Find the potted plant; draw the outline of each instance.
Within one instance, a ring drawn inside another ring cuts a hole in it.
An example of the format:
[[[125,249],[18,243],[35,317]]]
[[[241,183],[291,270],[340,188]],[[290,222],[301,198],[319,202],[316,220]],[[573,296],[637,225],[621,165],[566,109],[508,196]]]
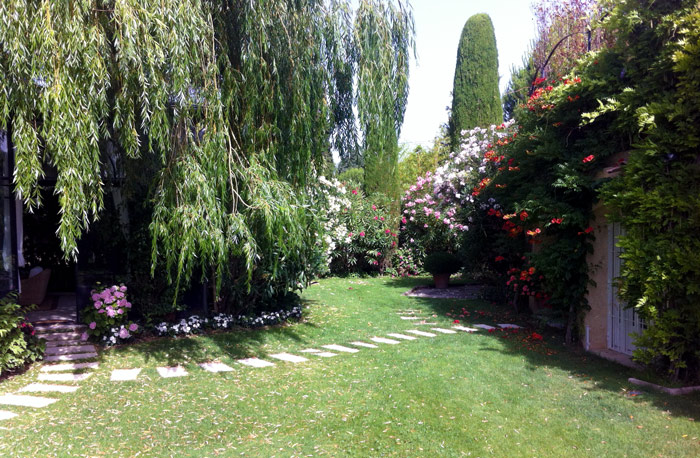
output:
[[[425,270],[433,275],[433,279],[435,284],[435,288],[440,289],[444,289],[448,287],[449,283],[449,279],[451,275],[457,272],[461,269],[462,265],[461,261],[453,254],[443,251],[438,251],[430,254],[424,259],[424,266]]]

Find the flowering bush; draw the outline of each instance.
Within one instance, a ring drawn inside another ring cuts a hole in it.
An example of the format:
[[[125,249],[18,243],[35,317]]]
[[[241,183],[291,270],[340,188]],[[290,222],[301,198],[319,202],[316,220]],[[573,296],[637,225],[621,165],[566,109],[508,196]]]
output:
[[[235,317],[229,314],[220,313],[210,318],[202,318],[197,315],[193,315],[174,324],[163,322],[154,327],[154,331],[160,336],[168,336],[188,335],[200,333],[208,329],[214,329],[221,330],[230,329],[235,326],[252,328],[278,324],[294,318],[295,319],[301,318],[302,314],[301,307],[295,306],[289,310],[282,310],[275,312],[263,312],[258,315],[239,315]]]
[[[44,343],[35,337],[32,325],[24,320],[21,306],[17,303],[15,294],[9,294],[0,300],[0,374],[19,368],[42,357],[44,350]]]
[[[127,287],[123,285],[93,289],[90,296],[92,304],[85,307],[81,314],[83,322],[88,325],[88,330],[82,334],[82,340],[86,340],[91,336],[102,337],[102,342],[109,346],[130,338],[139,329],[138,325],[127,320],[128,313],[132,306],[126,297]]]
[[[354,188],[349,191],[337,180],[328,180],[322,176],[318,178],[322,186],[325,204],[321,213],[325,215],[323,241],[329,273],[344,274],[361,271],[383,271],[390,263],[390,254],[398,245],[398,226],[386,210],[391,204],[379,195],[374,195],[370,200],[359,188]]]

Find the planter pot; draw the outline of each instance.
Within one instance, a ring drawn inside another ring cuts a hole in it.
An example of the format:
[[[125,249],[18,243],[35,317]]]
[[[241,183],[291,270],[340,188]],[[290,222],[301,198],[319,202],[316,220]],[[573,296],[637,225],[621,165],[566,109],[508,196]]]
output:
[[[434,274],[433,277],[434,282],[436,290],[437,289],[444,289],[448,288],[449,284],[449,281],[451,274]]]

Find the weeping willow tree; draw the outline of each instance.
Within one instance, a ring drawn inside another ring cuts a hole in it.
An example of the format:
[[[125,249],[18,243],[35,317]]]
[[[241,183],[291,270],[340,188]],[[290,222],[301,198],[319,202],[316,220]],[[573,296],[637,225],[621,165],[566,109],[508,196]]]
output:
[[[151,222],[153,267],[164,265],[175,283],[187,282],[197,270],[222,285],[265,299],[303,284],[313,257],[315,220],[305,194],[333,147],[343,155],[358,149],[359,134],[354,112],[356,108],[362,126],[375,119],[386,125],[384,110],[391,110],[396,133],[396,93],[405,96],[408,66],[403,49],[413,33],[409,11],[400,3],[362,2],[356,19],[348,1],[296,0],[159,1],[137,0],[5,0],[0,7],[0,129],[11,130],[16,150],[14,177],[15,193],[31,209],[41,205],[39,183],[48,168],[56,169],[61,218],[57,233],[66,257],[77,255],[77,241],[102,210],[106,156],[137,157],[146,153],[159,155],[161,168],[154,180],[154,209]],[[397,61],[373,66],[363,64],[377,56]],[[400,77],[385,78],[386,64]],[[380,83],[391,86],[378,91]]]

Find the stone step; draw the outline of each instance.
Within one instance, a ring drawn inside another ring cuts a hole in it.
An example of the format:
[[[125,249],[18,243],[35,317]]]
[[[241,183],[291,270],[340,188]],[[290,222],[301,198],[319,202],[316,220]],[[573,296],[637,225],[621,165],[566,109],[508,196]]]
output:
[[[97,353],[85,353],[62,355],[52,355],[44,357],[44,362],[63,361],[72,361],[88,359],[97,357]]]
[[[270,357],[284,361],[294,363],[298,363],[308,361],[308,359],[300,356],[294,355],[287,353],[281,353],[277,354],[273,354],[269,355]]]
[[[73,323],[63,323],[61,324],[55,324],[43,325],[39,324],[34,326],[35,331],[40,334],[59,333],[67,331],[70,332],[81,332],[86,330],[87,326],[83,324]]]
[[[66,346],[78,346],[84,344],[84,341],[78,340],[52,340],[46,342],[46,348],[50,348]]]
[[[0,396],[0,404],[27,407],[33,407],[38,408],[47,406],[57,401],[57,399],[48,398],[36,396],[8,394]]]
[[[417,338],[412,336],[408,336],[403,334],[397,333],[388,333],[387,335],[394,338],[404,340],[416,340]]]
[[[349,343],[352,345],[353,345],[366,348],[378,348],[378,346],[376,345],[363,342],[359,341],[354,341]]]
[[[88,362],[86,363],[71,363],[65,364],[47,365],[42,367],[40,372],[50,372],[63,371],[83,369],[87,368],[90,369],[97,369],[100,363],[94,362]]]
[[[396,340],[379,337],[373,337],[369,339],[374,342],[395,345],[400,343],[400,342]]]
[[[171,367],[157,367],[156,369],[159,375],[164,378],[181,377],[187,376],[188,374],[184,367],[180,366],[175,366]]]
[[[69,393],[77,391],[79,387],[77,386],[56,385],[50,384],[33,383],[20,389],[20,392],[54,392]]]
[[[36,336],[50,342],[53,341],[63,341],[80,340],[81,334],[77,332],[69,332],[57,333],[43,334],[37,332]]]
[[[479,330],[475,328],[473,328],[461,326],[452,326],[452,329],[471,333],[476,332]]]
[[[453,330],[441,328],[431,328],[432,331],[434,331],[445,334],[455,334],[458,332]]]
[[[215,373],[222,372],[228,372],[233,371],[233,368],[223,363],[219,362],[208,362],[206,363],[200,363],[199,366],[206,371]]]
[[[45,351],[45,355],[63,355],[67,354],[88,353],[97,351],[93,345],[84,345],[80,346],[63,346],[47,347]]]
[[[254,367],[260,368],[261,367],[265,367],[274,366],[274,363],[257,358],[247,358],[245,359],[237,360],[238,363],[249,366]]]
[[[427,337],[436,337],[436,334],[422,331],[418,330],[407,330],[406,332],[420,336]]]

